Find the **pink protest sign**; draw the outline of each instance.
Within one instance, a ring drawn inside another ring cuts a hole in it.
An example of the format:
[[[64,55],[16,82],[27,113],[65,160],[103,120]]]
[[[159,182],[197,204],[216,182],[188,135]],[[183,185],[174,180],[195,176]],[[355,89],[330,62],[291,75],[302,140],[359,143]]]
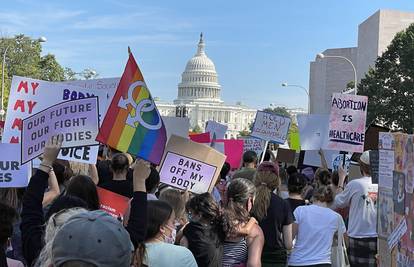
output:
[[[328,147],[329,150],[335,150],[353,152],[363,152],[364,148],[365,134],[365,129],[368,100],[368,96],[362,96],[345,94],[335,93],[332,98],[329,124]]]
[[[94,145],[100,144],[95,141],[98,131],[99,124],[98,113],[98,101],[97,97],[86,98],[69,101],[64,102],[50,107],[45,110],[28,117],[22,121],[21,145],[22,149],[22,164],[37,157],[42,154],[46,143],[51,137],[62,133],[64,138],[62,147],[74,147]]]
[[[216,140],[217,143],[223,142],[224,144],[224,154],[227,156],[226,161],[230,164],[232,169],[239,168],[243,153],[244,141],[242,140],[235,140],[231,139],[229,140]]]

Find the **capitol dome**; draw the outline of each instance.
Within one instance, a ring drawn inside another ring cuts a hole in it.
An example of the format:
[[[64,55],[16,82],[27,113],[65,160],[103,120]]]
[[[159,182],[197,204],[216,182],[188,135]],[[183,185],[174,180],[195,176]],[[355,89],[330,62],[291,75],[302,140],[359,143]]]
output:
[[[178,86],[178,97],[175,103],[183,104],[197,102],[212,102],[221,103],[220,94],[221,87],[218,82],[218,76],[215,69],[215,66],[211,59],[206,56],[205,49],[205,44],[201,33],[198,45],[197,53],[187,62],[185,70],[182,74],[182,79]]]

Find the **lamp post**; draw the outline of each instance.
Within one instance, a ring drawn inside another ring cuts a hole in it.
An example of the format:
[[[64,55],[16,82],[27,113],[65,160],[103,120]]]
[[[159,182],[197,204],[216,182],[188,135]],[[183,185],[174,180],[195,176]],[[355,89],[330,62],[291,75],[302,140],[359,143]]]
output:
[[[10,43],[6,48],[3,54],[2,69],[2,81],[1,96],[1,100],[0,115],[2,121],[5,114],[4,103],[4,76],[6,60],[6,56],[7,52],[11,45]],[[48,41],[47,40],[46,37],[43,36],[37,39],[39,43]]]
[[[352,61],[349,59],[343,56],[331,55],[325,55],[322,53],[318,53],[316,57],[319,59],[330,58],[337,58],[342,59],[346,61],[352,66],[354,74],[354,94],[357,95],[357,74],[356,69]]]
[[[287,84],[289,83],[285,82],[281,84],[283,88],[284,87],[295,87],[300,88],[307,94],[308,106],[308,114],[310,114],[310,96],[308,91],[304,86],[292,84]]]

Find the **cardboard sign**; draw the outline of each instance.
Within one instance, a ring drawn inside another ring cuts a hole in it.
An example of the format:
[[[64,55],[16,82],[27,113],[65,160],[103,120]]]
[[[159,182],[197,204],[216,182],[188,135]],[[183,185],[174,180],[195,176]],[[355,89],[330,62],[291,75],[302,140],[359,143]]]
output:
[[[310,166],[318,167],[322,167],[321,157],[320,156],[318,152],[319,150],[318,151],[314,150],[307,150],[304,155],[303,164]],[[329,169],[333,169],[331,160],[334,156],[339,154],[339,151],[324,150],[324,155]]]
[[[338,155],[333,155],[332,160],[332,170],[334,171],[338,171],[339,167],[343,165],[344,155],[344,154],[336,154]],[[349,171],[351,160],[351,155],[347,154],[345,154],[345,163],[344,170],[345,168],[346,173],[349,173]]]
[[[198,194],[206,192],[211,192],[219,175],[226,158],[227,157],[206,145],[196,143],[184,138],[172,135],[168,142],[164,156],[159,170],[160,176],[160,182],[170,185],[170,186],[184,190],[187,189],[191,192]]]
[[[295,150],[279,148],[277,150],[276,161],[292,164],[295,162],[296,151]]]
[[[247,151],[254,151],[259,157],[265,148],[266,142],[267,141],[262,140],[258,138],[252,137],[248,137],[243,139],[244,145],[243,149],[243,153]]]
[[[21,129],[22,120],[51,106],[65,101],[79,99],[94,96],[98,96],[100,118],[103,118],[106,112],[108,104],[107,98],[107,94],[105,90],[95,90],[83,88],[63,83],[50,82],[18,76],[13,76],[11,87],[5,124],[4,133],[2,140],[3,143],[20,143]],[[76,151],[69,149],[65,151],[61,150],[58,158],[74,161],[88,163],[96,163],[98,151],[98,146],[84,147]],[[64,156],[62,152],[66,153]]]
[[[44,147],[48,140],[53,136],[59,134],[63,134],[64,140],[61,147],[72,147],[94,145],[99,145],[95,140],[99,128],[98,113],[98,101],[97,97],[87,98],[64,102],[50,107],[45,110],[22,120],[22,134],[21,138],[22,154],[22,164],[37,157],[43,153]]]
[[[98,196],[99,196],[100,205],[100,209],[107,212],[107,213],[116,218],[120,218],[123,220],[124,215],[128,208],[128,206],[129,198],[99,187],[97,187]]]
[[[225,134],[228,128],[228,126],[219,123],[211,120],[208,120],[206,124],[205,132],[209,132],[210,133],[210,137],[212,140],[217,139],[223,139],[225,138]]]
[[[180,137],[188,138],[188,133],[190,126],[189,118],[175,117],[166,116],[162,116],[162,119],[166,128],[167,136],[168,140],[172,135],[182,136]]]
[[[28,185],[30,169],[30,164],[20,165],[21,155],[21,148],[19,144],[12,144],[0,143],[0,188],[26,187]]]
[[[365,129],[368,100],[368,96],[363,96],[346,94],[334,93],[332,98],[330,118],[329,122],[328,149],[352,152],[363,152],[365,139]]]
[[[300,139],[301,150],[316,150],[327,148],[328,140],[327,136],[329,128],[329,116],[320,114],[298,114],[297,117]]]
[[[287,117],[265,112],[261,111],[257,111],[255,120],[252,131],[251,136],[259,138],[267,141],[271,141],[275,142],[279,144],[284,144],[286,140],[288,133],[291,121],[291,119]]]
[[[211,142],[210,133],[202,133],[198,134],[190,134],[189,137],[191,141],[199,143],[209,143]]]

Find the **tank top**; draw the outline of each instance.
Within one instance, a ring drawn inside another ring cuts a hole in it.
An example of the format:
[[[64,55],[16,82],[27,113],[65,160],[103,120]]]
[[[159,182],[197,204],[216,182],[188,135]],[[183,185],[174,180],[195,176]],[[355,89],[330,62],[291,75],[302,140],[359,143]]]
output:
[[[225,241],[223,247],[223,255],[222,266],[225,267],[243,266],[247,263],[248,257],[248,249],[247,242],[245,238],[243,238],[243,239],[237,242],[235,242]]]

